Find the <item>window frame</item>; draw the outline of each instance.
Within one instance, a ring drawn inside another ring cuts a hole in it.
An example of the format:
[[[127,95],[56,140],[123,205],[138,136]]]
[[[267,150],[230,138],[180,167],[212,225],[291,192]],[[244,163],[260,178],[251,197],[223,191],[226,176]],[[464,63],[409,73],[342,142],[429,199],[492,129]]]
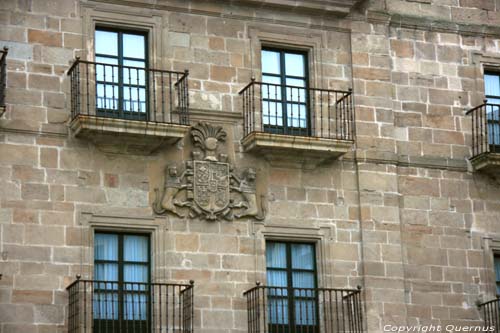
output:
[[[95,280],[92,292],[105,293],[117,293],[117,319],[99,318],[92,318],[96,332],[106,332],[109,330],[113,331],[116,327],[116,322],[121,322],[118,326],[133,329],[137,326],[143,327],[143,322],[147,322],[146,327],[150,327],[151,323],[151,300],[149,296],[149,287],[139,291],[131,290],[135,293],[146,295],[146,320],[131,318],[133,319],[125,319],[123,307],[126,303],[124,299],[126,294],[131,292],[124,288],[124,273],[124,268],[127,263],[136,265],[139,264],[147,267],[147,281],[139,283],[151,284],[151,261],[152,257],[151,250],[151,235],[148,233],[126,231],[98,230],[94,230],[94,249],[93,268],[94,280],[96,276],[96,266],[99,264],[118,264],[118,281],[112,281]],[[145,236],[147,239],[147,263],[124,261],[124,236]],[[116,235],[118,238],[118,260],[114,260],[96,259],[95,250],[95,239],[97,234]],[[116,283],[117,287],[116,291],[109,291],[106,282]],[[99,288],[102,285],[107,286],[103,289]]]
[[[483,75],[483,80],[486,75],[490,75],[495,76],[498,78],[499,84],[500,86],[500,72],[492,70],[485,69]],[[499,90],[499,95],[487,95],[486,92],[486,83],[484,83],[484,91],[485,95],[484,95],[486,100],[491,99],[489,98],[495,99],[499,99],[500,101],[500,92]],[[492,103],[495,104],[497,103]]]
[[[265,85],[264,76],[276,77],[280,79],[279,85],[281,89],[281,99],[277,100],[269,98],[265,100],[281,105],[281,112],[283,121],[283,125],[274,125],[266,124],[262,121],[264,132],[269,132],[279,134],[285,134],[296,135],[294,132],[301,136],[311,136],[312,130],[312,118],[309,98],[310,78],[309,62],[310,50],[302,50],[294,48],[281,47],[274,45],[267,45],[265,44],[261,46],[260,54],[262,83]],[[304,56],[304,77],[300,77],[286,74],[286,65],[285,54],[295,54]],[[287,104],[300,105],[305,105],[305,114],[306,127],[300,127],[300,117],[299,120],[299,127],[294,127],[288,124],[288,113]],[[287,79],[304,80],[304,87],[296,87],[304,89],[304,102],[287,101],[287,87],[295,87],[286,84]],[[268,73],[263,71],[263,58],[262,56],[264,51],[278,52],[279,56],[280,74]],[[264,103],[264,97],[261,102]]]
[[[273,323],[269,323],[270,332],[281,332],[283,325],[295,329],[300,326],[303,331],[304,327],[309,333],[309,329],[312,329],[312,332],[319,332],[319,304],[317,289],[318,291],[318,271],[317,258],[316,243],[312,242],[302,241],[278,240],[269,239],[265,241],[266,247],[265,255],[267,255],[268,244],[272,243],[285,244],[286,262],[286,268],[275,268],[267,266],[267,259],[266,262],[266,280],[268,270],[277,271],[285,271],[287,279],[287,293],[286,297],[282,296],[273,295],[272,298],[282,298],[287,299],[288,305],[288,324]],[[312,289],[316,290],[312,297],[296,295],[294,292],[290,292],[290,289],[293,289],[293,272],[312,272],[314,277],[314,286]],[[294,244],[308,245],[312,248],[313,269],[294,269],[292,265],[292,245]],[[313,300],[315,305],[314,314],[315,325],[297,325],[295,318],[295,301],[300,300]],[[271,297],[270,293],[267,297]]]
[[[105,86],[118,87],[118,105],[116,109],[110,108],[98,108],[96,103],[96,111],[102,116],[124,119],[141,120],[149,121],[149,70],[149,31],[127,27],[111,26],[96,24],[93,31],[94,37],[94,61],[99,64],[96,59],[99,57],[117,60],[117,64],[112,66],[118,66],[118,82],[110,81],[97,81],[97,64],[96,67],[96,97],[98,96],[97,89],[97,84],[101,84]],[[123,53],[123,34],[142,36],[144,39],[144,59],[125,57]],[[125,66],[123,62],[128,61],[144,61],[144,86],[124,83],[123,74],[123,68],[132,66]],[[117,57],[105,54],[98,53],[96,48],[97,40],[96,35],[98,31],[110,32],[117,33]],[[126,87],[138,89],[144,88],[145,92],[145,111],[126,111],[124,105],[125,100],[124,91]]]
[[[499,297],[500,297],[499,289],[500,287],[500,275],[497,275],[496,265],[495,261],[498,260],[500,263],[500,251],[493,251],[493,268],[494,274],[495,288],[495,292],[498,298]]]

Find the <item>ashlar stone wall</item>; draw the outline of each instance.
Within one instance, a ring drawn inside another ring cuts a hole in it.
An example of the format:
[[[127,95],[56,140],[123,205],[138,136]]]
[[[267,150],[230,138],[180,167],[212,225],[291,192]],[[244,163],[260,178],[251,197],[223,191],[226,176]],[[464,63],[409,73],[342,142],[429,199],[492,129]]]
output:
[[[492,299],[495,293],[492,253],[500,236],[500,185],[497,179],[473,170],[467,160],[471,155],[471,123],[465,112],[484,98],[482,70],[500,65],[499,33],[495,27],[498,15],[495,2],[361,1],[347,17],[322,16],[316,12],[293,12],[222,1],[132,1],[120,4],[109,1],[36,0],[0,1],[0,46],[8,46],[7,109],[0,123],[0,332],[67,332],[67,286],[78,276],[92,278],[94,230],[143,230],[152,234],[152,278],[156,281],[183,282],[195,280],[195,330],[204,333],[247,332],[244,291],[265,280],[265,240],[274,239],[316,242],[319,286],[340,288],[362,286],[367,332],[381,332],[385,325],[451,324],[481,324],[475,301]],[[72,136],[68,129],[70,97],[67,70],[76,56],[93,59],[93,26],[106,23],[138,27],[150,31],[151,63],[161,69],[189,70],[192,121],[206,120],[224,127],[229,136],[222,148],[235,168],[256,167],[258,175],[258,190],[267,197],[267,218],[262,222],[251,219],[214,222],[153,215],[154,188],[161,187],[165,164],[188,160],[193,147],[188,137],[149,156],[106,154],[89,142]],[[261,45],[281,45],[310,49],[311,86],[344,90],[353,86],[356,115],[356,145],[342,159],[322,164],[312,170],[270,163],[260,156],[243,153],[239,142],[243,134],[239,90],[259,74]]]

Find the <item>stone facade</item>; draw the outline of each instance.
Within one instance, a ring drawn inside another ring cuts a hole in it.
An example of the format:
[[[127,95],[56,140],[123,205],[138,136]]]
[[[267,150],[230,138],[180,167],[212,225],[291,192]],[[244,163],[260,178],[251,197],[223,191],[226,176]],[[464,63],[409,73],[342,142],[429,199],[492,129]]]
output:
[[[319,287],[363,288],[364,324],[369,332],[382,332],[385,325],[480,325],[482,321],[475,302],[492,299],[496,291],[492,252],[500,248],[500,179],[471,168],[471,119],[464,113],[484,99],[483,70],[500,68],[500,13],[497,1],[471,0],[367,0],[330,8],[327,1],[144,1],[0,0],[0,47],[8,46],[6,109],[0,123],[0,332],[67,332],[68,295],[65,288],[78,276],[92,278],[94,231],[103,229],[144,230],[152,235],[152,281],[186,282],[195,279],[195,332],[206,333],[247,332],[247,305],[242,293],[265,279],[265,240],[304,240],[316,243]],[[251,218],[213,221],[153,214],[154,189],[162,186],[165,165],[187,161],[193,148],[189,135],[146,156],[103,152],[90,141],[72,136],[69,130],[71,97],[67,72],[75,57],[93,60],[95,24],[137,28],[148,31],[151,67],[189,72],[191,122],[206,121],[222,126],[228,134],[222,148],[237,168],[254,167],[258,175],[257,192],[265,194],[267,216],[262,222]],[[258,155],[242,152],[243,122],[239,92],[253,77],[260,78],[260,54],[262,43],[309,50],[310,86],[354,91],[356,136],[352,151],[333,161],[327,161],[311,168],[270,162]]]

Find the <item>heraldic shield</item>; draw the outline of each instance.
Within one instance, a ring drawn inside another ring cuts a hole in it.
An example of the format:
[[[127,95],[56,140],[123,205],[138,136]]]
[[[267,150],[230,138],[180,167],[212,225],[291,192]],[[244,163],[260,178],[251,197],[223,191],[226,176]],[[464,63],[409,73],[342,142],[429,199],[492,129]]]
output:
[[[227,208],[230,202],[230,194],[229,185],[230,179],[229,164],[227,163],[208,161],[194,161],[194,195],[193,199],[197,206],[208,213],[213,216]]]

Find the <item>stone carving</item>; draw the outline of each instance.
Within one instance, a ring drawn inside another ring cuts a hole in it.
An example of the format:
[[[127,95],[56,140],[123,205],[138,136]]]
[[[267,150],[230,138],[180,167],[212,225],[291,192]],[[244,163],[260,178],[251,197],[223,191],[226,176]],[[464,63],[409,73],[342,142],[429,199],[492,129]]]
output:
[[[170,213],[182,218],[188,216],[192,218],[199,217],[211,221],[221,218],[228,220],[235,218],[252,217],[259,220],[263,220],[266,212],[263,208],[264,196],[262,196],[259,205],[256,192],[256,171],[253,167],[245,170],[239,178],[229,161],[227,154],[218,153],[219,143],[225,141],[227,135],[223,128],[218,126],[213,126],[207,123],[199,123],[191,129],[191,136],[195,147],[202,151],[192,151],[192,160],[185,162],[185,170],[179,175],[176,165],[167,165],[165,172],[165,179],[162,191],[155,189],[155,200],[153,204],[153,211],[160,215]]]
[[[257,201],[256,188],[256,172],[254,168],[249,168],[244,171],[243,178],[239,179],[234,176],[234,178],[238,184],[237,188],[233,186],[232,189],[239,192],[242,196],[244,200],[237,204],[233,206],[238,207],[244,207],[245,209],[241,212],[235,214],[235,217],[240,218],[248,216],[256,218],[258,220],[263,220],[265,217],[265,211],[261,205],[260,208]],[[261,198],[261,203],[265,200],[263,195]]]
[[[189,186],[187,184],[183,184],[182,181],[185,177],[188,171],[183,172],[181,176],[178,176],[177,166],[173,165],[168,165],[165,170],[165,175],[164,190],[163,195],[161,200],[158,200],[159,196],[159,191],[156,187],[155,191],[156,199],[153,205],[153,211],[157,214],[163,214],[167,212],[170,212],[180,217],[186,217],[177,210],[177,206],[184,207],[182,206],[187,206],[190,204],[187,202],[183,202],[179,201],[176,197],[178,193],[182,190],[187,188]]]

